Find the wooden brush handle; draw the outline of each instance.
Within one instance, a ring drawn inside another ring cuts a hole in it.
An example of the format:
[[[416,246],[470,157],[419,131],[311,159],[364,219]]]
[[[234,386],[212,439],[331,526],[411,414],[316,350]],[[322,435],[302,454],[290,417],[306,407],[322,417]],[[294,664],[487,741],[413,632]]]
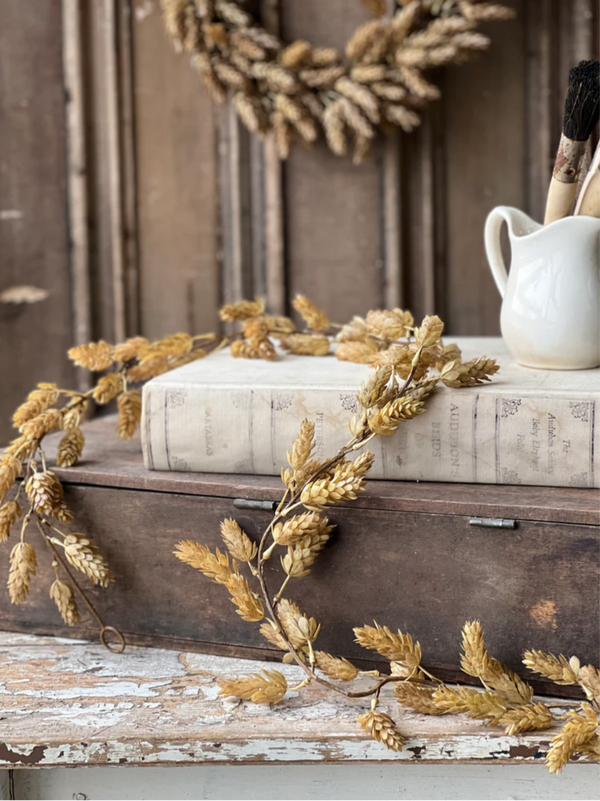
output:
[[[580,166],[585,152],[586,142],[573,141],[563,134],[561,137],[552,178],[548,194],[544,223],[545,225],[568,216],[572,212],[577,190],[577,180]]]
[[[596,150],[576,204],[574,213],[577,215],[581,214],[590,216],[599,217],[600,213],[599,183],[600,179],[600,142],[596,148]]]
[[[570,215],[573,209],[575,201],[577,189],[577,183],[563,183],[553,176],[549,189],[544,220],[544,226]]]

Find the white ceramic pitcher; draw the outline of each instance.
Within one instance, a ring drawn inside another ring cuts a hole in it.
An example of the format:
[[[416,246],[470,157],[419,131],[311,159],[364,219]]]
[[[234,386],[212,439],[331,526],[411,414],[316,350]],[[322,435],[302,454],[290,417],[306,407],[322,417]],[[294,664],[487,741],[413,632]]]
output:
[[[496,207],[488,216],[485,227],[485,246],[488,260],[496,283],[502,297],[501,330],[507,346],[514,357],[521,365],[534,368],[567,370],[593,368],[600,365],[600,308],[599,285],[600,259],[600,219],[584,216],[570,216],[544,227],[516,208]],[[507,224],[512,254],[510,272],[506,269],[501,249],[500,234],[503,221]]]

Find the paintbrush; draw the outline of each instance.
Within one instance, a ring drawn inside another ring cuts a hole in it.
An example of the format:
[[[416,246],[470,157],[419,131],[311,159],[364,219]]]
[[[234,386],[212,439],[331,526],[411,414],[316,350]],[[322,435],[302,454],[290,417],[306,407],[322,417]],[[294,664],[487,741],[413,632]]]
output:
[[[575,200],[579,172],[587,141],[599,119],[600,111],[600,95],[599,91],[600,61],[583,61],[570,71],[568,92],[565,102],[563,128],[548,195],[544,224],[548,224],[571,214]]]
[[[582,186],[575,208],[574,214],[595,217],[600,217],[600,142],[597,147],[588,172]]]

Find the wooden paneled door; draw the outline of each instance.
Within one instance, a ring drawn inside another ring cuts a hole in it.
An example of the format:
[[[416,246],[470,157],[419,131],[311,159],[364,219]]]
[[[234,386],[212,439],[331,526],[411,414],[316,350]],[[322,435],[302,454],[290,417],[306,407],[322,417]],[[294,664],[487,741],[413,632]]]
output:
[[[487,26],[493,47],[470,64],[449,67],[435,76],[443,97],[429,108],[419,131],[382,138],[361,167],[334,156],[321,144],[309,150],[297,145],[288,161],[280,164],[270,143],[250,137],[228,107],[215,109],[186,58],[175,53],[162,28],[160,0],[48,0],[34,7],[19,0],[1,0],[0,19],[0,291],[22,283],[46,290],[49,296],[35,303],[0,303],[0,442],[9,436],[8,419],[12,409],[38,380],[80,381],[63,355],[71,344],[93,338],[115,340],[135,332],[154,337],[177,330],[200,332],[217,326],[216,309],[220,302],[259,293],[274,311],[286,312],[295,292],[308,294],[340,322],[374,307],[399,305],[411,308],[417,317],[433,310],[444,317],[450,334],[497,334],[499,299],[485,263],[481,229],[487,212],[497,204],[517,205],[539,219],[561,126],[561,111],[569,66],[598,52],[597,4],[592,0],[506,0],[517,10],[516,20]],[[359,0],[256,0],[266,25],[288,42],[298,38],[340,47],[369,12]]]

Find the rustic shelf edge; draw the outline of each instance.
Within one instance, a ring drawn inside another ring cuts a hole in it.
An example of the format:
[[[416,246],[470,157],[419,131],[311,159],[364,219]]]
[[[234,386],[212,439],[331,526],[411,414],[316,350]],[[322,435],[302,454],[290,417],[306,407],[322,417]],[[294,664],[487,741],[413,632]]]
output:
[[[395,762],[501,764],[541,763],[557,729],[511,736],[459,716],[429,717],[399,709],[390,690],[382,696],[382,709],[391,711],[408,739],[401,753],[394,753],[367,737],[359,728],[355,718],[369,703],[333,698],[322,687],[312,686],[299,693],[291,690],[282,704],[273,708],[240,703],[219,697],[216,677],[247,674],[273,664],[182,652],[132,647],[123,656],[108,653],[95,643],[29,635],[0,633],[0,769],[116,765],[182,765],[211,763],[278,764],[321,763],[382,763]],[[291,686],[301,676],[297,667],[280,665]],[[551,699],[552,707],[566,708],[574,705],[570,701]]]
[[[338,505],[394,511],[412,510],[435,514],[511,518],[518,520],[547,521],[587,525],[600,525],[600,490],[551,487],[528,487],[508,485],[433,483],[422,481],[369,481],[367,491],[355,501]],[[128,442],[120,441],[116,434],[116,415],[110,415],[96,419],[84,427],[86,444],[81,462],[74,468],[53,468],[63,483],[176,494],[269,501],[280,500],[282,487],[279,477],[230,474],[151,471],[145,469],[142,462],[141,445],[137,437]],[[46,451],[51,459],[60,438],[59,434],[47,438]]]

